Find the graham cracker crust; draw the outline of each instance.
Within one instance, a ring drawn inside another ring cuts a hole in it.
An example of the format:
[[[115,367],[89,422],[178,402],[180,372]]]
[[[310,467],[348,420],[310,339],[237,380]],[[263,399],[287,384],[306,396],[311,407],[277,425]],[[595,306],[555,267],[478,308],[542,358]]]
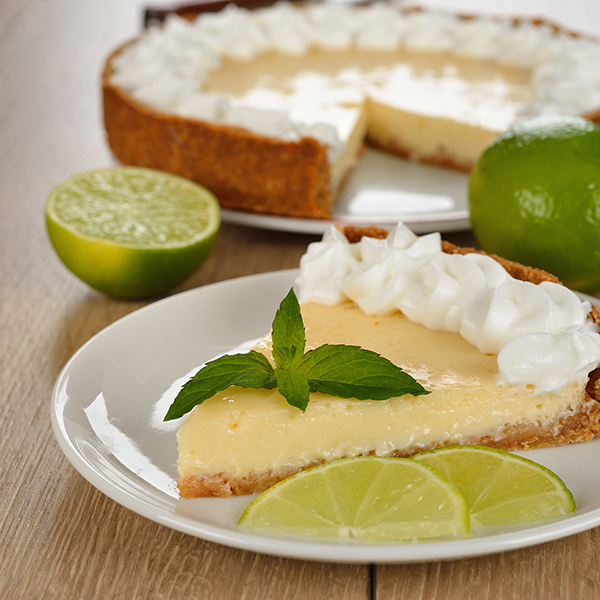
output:
[[[111,60],[122,48],[108,59],[102,78],[104,119],[107,141],[115,157],[123,164],[167,171],[194,181],[208,188],[218,199],[222,207],[259,213],[294,217],[329,218],[333,209],[334,197],[331,187],[331,173],[326,146],[311,138],[304,138],[297,142],[287,142],[254,134],[242,128],[210,123],[158,112],[138,102],[108,80],[112,72]]]

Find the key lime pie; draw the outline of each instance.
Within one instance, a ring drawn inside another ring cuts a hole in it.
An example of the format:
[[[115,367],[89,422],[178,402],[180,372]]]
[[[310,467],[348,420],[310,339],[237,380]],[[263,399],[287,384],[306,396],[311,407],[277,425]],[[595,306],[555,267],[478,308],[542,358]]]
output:
[[[150,28],[110,56],[103,75],[104,119],[108,142],[116,158],[126,164],[167,170],[194,180],[213,191],[224,207],[268,214],[316,218],[329,218],[340,189],[359,159],[364,142],[404,157],[468,171],[489,142],[521,117],[553,113],[584,115],[600,119],[600,80],[597,75],[600,58],[600,44],[539,21],[501,20],[488,17],[463,17],[427,11],[405,11],[381,1],[367,6],[319,3],[298,6],[285,2],[253,12],[230,5],[219,13],[206,13],[191,21],[172,15],[163,25]]]
[[[320,242],[311,244],[303,257],[296,285],[309,349],[328,344],[358,345],[388,359],[417,381],[425,390],[381,400],[342,398],[313,391],[304,410],[290,404],[272,383],[269,390],[230,386],[194,407],[178,430],[178,484],[182,497],[225,496],[260,492],[289,475],[318,464],[356,455],[403,456],[445,445],[476,444],[509,450],[538,448],[588,441],[600,433],[599,375],[600,355],[599,316],[595,309],[546,273],[442,242],[439,233],[417,237],[402,223],[384,238],[346,234],[332,227]],[[272,361],[272,342],[269,334],[254,349]]]

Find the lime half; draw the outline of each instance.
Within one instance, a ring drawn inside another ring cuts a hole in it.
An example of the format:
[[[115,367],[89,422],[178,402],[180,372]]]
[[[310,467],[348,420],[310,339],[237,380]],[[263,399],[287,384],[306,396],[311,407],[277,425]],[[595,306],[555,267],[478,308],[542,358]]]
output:
[[[61,183],[50,192],[46,205],[46,224],[50,240],[61,260],[73,273],[92,287],[108,295],[125,298],[144,298],[164,293],[181,283],[199,268],[213,248],[220,225],[220,207],[214,196],[204,188],[190,181],[164,172],[134,167],[116,167],[80,173]]]
[[[559,477],[550,470],[531,460],[500,450],[474,446],[457,446],[441,448],[415,455],[411,460],[430,466],[456,485],[465,498],[470,511],[471,525],[474,531],[489,527],[527,524],[557,518],[575,511],[575,502],[571,493]]]
[[[450,539],[467,535],[469,530],[469,515],[465,500],[455,486],[428,466],[409,459],[377,457],[359,457],[339,460],[306,470],[275,485],[256,498],[246,509],[238,523],[241,527],[264,533],[315,538],[355,539],[371,542],[412,542],[435,539]]]

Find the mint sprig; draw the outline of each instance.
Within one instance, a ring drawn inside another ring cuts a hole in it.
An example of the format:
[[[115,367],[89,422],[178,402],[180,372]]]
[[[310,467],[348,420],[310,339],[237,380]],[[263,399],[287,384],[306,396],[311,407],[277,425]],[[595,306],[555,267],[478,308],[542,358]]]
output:
[[[302,359],[306,345],[305,330],[299,303],[292,289],[281,303],[275,315],[272,327],[272,352],[275,363],[278,368],[292,368],[298,365]]]
[[[275,369],[264,355],[253,350],[244,354],[226,355],[209,362],[184,385],[172,404],[164,419],[166,421],[178,418],[221,391],[231,386],[272,389],[276,387],[289,404],[305,411],[309,401],[311,392],[321,392],[335,397],[378,400],[409,394],[416,396],[430,393],[413,378],[387,359],[374,352],[355,346],[327,344],[306,352],[305,330],[299,303],[292,288],[278,308],[272,325],[272,351]]]
[[[277,384],[272,366],[266,357],[260,353],[252,350],[246,354],[226,355],[209,362],[192,378],[184,384],[168,411],[164,419],[166,421],[178,418],[190,411],[197,405],[202,403],[216,394],[233,385],[248,388],[260,388],[273,389]]]

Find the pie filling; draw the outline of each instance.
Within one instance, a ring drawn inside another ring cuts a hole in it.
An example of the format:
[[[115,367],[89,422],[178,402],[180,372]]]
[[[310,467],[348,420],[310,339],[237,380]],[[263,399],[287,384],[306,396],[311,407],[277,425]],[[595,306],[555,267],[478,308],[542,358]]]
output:
[[[530,70],[440,53],[407,51],[390,52],[354,49],[346,51],[312,50],[301,56],[288,56],[274,52],[265,53],[248,62],[225,59],[218,70],[211,74],[203,87],[205,93],[229,97],[245,106],[265,111],[283,111],[293,121],[310,127],[320,123],[334,125],[339,140],[348,148],[333,164],[334,188],[345,171],[336,162],[345,163],[348,155],[356,155],[356,136],[362,142],[365,120],[369,139],[373,144],[420,159],[451,155],[458,164],[471,165],[487,145],[516,120],[520,110],[535,99]]]

